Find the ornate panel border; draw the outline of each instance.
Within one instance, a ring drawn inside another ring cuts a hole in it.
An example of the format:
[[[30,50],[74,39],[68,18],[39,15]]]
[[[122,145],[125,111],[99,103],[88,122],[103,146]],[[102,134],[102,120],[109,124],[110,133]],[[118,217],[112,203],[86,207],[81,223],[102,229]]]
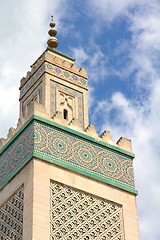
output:
[[[16,169],[22,164],[24,163],[27,157],[31,154],[32,154],[34,147],[34,125],[32,124],[28,126],[23,133],[10,144],[9,145],[7,149],[0,154],[0,184],[11,174],[13,174]]]
[[[56,93],[56,88],[57,88],[62,91],[63,91],[67,94],[69,94],[77,98],[78,100],[78,107],[77,105],[78,113],[78,119],[82,126],[83,127],[84,118],[83,101],[83,95],[82,93],[75,90],[71,88],[67,87],[52,80],[50,80],[50,111],[51,117],[57,111],[56,106],[56,98],[57,100]]]
[[[82,87],[87,89],[88,85],[88,81],[86,79],[71,72],[63,69],[63,68],[58,67],[50,63],[45,63],[45,70],[50,73],[63,79],[66,81],[68,81],[74,83],[74,84]]]
[[[107,177],[116,181],[120,181],[129,186],[134,187],[133,164],[132,166],[133,161],[128,157],[105,148],[99,145],[94,144],[76,136],[71,135],[67,132],[45,125],[39,123],[35,123],[35,129],[34,134],[35,132],[34,147],[35,151],[42,153],[56,159],[60,161],[64,161],[71,165],[76,165],[83,169],[87,170],[89,172],[94,172],[98,175],[102,175]]]
[[[133,167],[133,159],[134,155],[123,150],[92,138],[83,134],[58,124],[52,121],[41,118],[42,117],[33,116],[28,121],[0,151],[0,188],[4,187],[5,184],[29,161],[34,157],[42,160],[47,161],[68,169],[114,186],[133,193],[137,194],[134,184]]]

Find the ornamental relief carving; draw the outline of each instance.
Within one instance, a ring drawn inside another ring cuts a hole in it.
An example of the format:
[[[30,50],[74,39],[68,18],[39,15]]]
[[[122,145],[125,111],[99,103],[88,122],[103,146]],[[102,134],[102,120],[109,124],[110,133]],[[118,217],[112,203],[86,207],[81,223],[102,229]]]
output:
[[[122,207],[117,204],[78,190],[62,184],[53,181],[52,180],[50,184],[51,204],[51,216],[50,214],[51,233],[50,231],[51,240],[56,240],[60,239],[67,240],[86,240],[90,239],[101,240],[124,240],[122,218]]]
[[[7,240],[11,239],[16,240],[22,240],[23,228],[23,205],[24,193],[23,186],[18,192],[14,194],[14,195],[9,201],[5,203],[5,205],[0,208],[0,239],[3,240]]]
[[[68,122],[72,120],[72,118],[77,116],[76,111],[77,104],[76,103],[76,98],[73,96],[69,94],[63,92],[57,89],[57,110],[61,112],[63,116]]]

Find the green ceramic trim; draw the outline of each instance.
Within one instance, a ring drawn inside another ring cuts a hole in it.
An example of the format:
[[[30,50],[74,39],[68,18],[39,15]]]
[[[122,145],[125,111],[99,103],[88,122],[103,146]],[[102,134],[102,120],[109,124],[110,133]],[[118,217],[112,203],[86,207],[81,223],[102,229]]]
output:
[[[34,116],[32,116],[29,120],[25,121],[27,122],[25,123],[24,124],[14,135],[0,150],[0,156],[6,149],[7,151],[8,146],[21,134],[32,121],[34,118]]]
[[[70,170],[86,176],[108,184],[123,190],[133,193],[137,195],[138,193],[138,191],[133,188],[129,187],[128,185],[124,183],[125,184],[116,181],[116,180],[109,179],[109,178],[105,176],[101,176],[90,170],[82,168],[80,166],[73,164],[70,163],[63,160],[64,159],[59,160],[55,158],[47,156],[38,152],[34,151],[34,157],[35,157],[42,160],[53,163],[64,168],[66,168]]]
[[[10,173],[10,174],[0,185],[0,189],[17,174],[26,163],[34,156],[41,159],[46,161],[51,162],[60,166],[79,173],[84,175],[95,179],[99,181],[104,182],[111,185],[130,192],[137,194],[137,191],[133,188],[124,183],[118,182],[115,180],[110,178],[91,171],[92,170],[85,169],[77,165],[77,166],[73,164],[68,163],[62,159],[60,161],[54,158],[47,156],[44,154],[33,151],[34,152],[30,153],[20,165]],[[115,150],[117,152],[127,155],[128,155],[132,160],[134,155],[118,148],[118,147],[113,146],[95,139],[77,131],[73,130],[54,122],[35,115],[33,115],[18,131],[6,144],[0,151],[0,155],[1,154],[16,140],[16,138],[24,132],[27,126],[28,126],[35,120],[40,122],[44,124],[48,124],[55,127],[80,137],[84,139],[84,138],[99,145],[107,147],[107,148]]]
[[[109,144],[102,141],[96,139],[90,136],[84,134],[75,130],[69,128],[65,126],[59,124],[47,119],[34,115],[34,119],[44,123],[46,123],[53,126],[68,132],[70,133],[86,139],[93,142],[97,144],[111,149],[124,154],[130,157],[131,157],[132,160],[135,156],[133,153],[126,151],[120,148]]]
[[[0,190],[15,176],[29,161],[33,158],[34,154],[34,152],[31,152],[19,166],[12,171],[0,185]]]
[[[17,168],[13,170],[9,176],[0,184],[0,191],[18,172],[34,157],[35,157],[41,160],[42,160],[55,164],[59,166],[70,170],[86,176],[94,179],[99,181],[113,186],[123,190],[127,191],[136,195],[138,194],[138,191],[128,186],[124,182],[124,184],[108,178],[108,177],[99,175],[94,172],[87,170],[81,168],[80,166],[72,165],[71,164],[66,162],[61,159],[60,161],[55,158],[52,158],[43,154],[34,151],[28,155],[23,162]]]
[[[73,61],[74,63],[75,59],[76,58],[73,58],[61,52],[54,48],[50,49],[51,48],[46,49],[49,50],[55,53],[56,53],[61,56]]]
[[[136,156],[134,154],[124,150],[120,148],[109,144],[102,141],[100,141],[90,136],[84,134],[75,130],[69,128],[59,124],[47,119],[34,115],[32,115],[32,117],[28,120],[27,121],[9,141],[4,145],[0,151],[0,155],[4,150],[6,150],[9,145],[18,137],[33,120],[37,120],[41,122],[46,124],[46,123],[53,126],[68,132],[70,133],[86,139],[93,142],[97,144],[108,148],[117,151],[115,152],[119,152],[128,156],[132,159]]]
[[[53,126],[68,132],[70,133],[86,139],[93,142],[97,144],[108,148],[117,151],[115,152],[119,152],[128,156],[132,159],[136,156],[134,154],[117,147],[109,144],[102,141],[100,141],[94,138],[84,134],[77,131],[64,126],[47,119],[34,115],[32,115],[32,117],[28,120],[27,121],[9,141],[4,145],[0,151],[0,154],[5,151],[10,144],[22,133],[25,129],[33,120],[37,120],[41,122],[46,124],[46,123]]]

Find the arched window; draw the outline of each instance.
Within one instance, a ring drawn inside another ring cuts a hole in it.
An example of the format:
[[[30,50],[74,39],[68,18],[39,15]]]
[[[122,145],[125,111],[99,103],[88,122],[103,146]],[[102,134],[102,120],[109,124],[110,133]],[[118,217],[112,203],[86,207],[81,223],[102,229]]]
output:
[[[68,117],[68,112],[65,108],[63,111],[63,115],[64,119],[66,119],[67,121]]]

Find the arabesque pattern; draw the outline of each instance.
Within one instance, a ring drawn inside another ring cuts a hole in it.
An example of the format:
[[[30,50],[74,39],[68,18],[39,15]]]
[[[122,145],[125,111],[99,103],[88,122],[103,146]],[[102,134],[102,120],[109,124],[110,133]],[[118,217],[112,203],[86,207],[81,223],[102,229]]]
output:
[[[61,166],[64,166],[70,169],[74,169],[80,173],[89,175],[101,179],[103,178],[105,182],[111,181],[110,182],[115,184],[119,184],[132,190],[134,190],[133,161],[133,157],[127,155],[104,146],[101,144],[91,141],[72,133],[66,129],[65,131],[52,125],[35,120],[34,123],[30,123],[16,139],[0,152],[0,183],[3,187],[4,182],[12,177],[31,157],[37,154],[41,158],[47,161],[48,160]]]
[[[78,165],[82,169],[96,173],[97,175],[104,176],[117,181],[120,181],[130,186],[134,186],[133,168],[132,164],[132,160],[127,157],[123,155],[97,145],[89,142],[85,140],[54,128],[36,123],[35,126],[35,137],[34,141],[35,145],[35,150],[49,156],[53,158],[59,159],[59,161],[65,161],[71,165]]]
[[[51,80],[50,83],[50,111],[51,117],[57,111],[56,106],[56,100],[57,98],[56,94],[56,90],[64,91],[65,93],[70,95],[76,97],[78,101],[77,110],[78,108],[78,119],[82,126],[83,127],[84,116],[83,109],[83,97],[81,92],[80,94],[80,92],[65,86],[55,82]]]
[[[23,186],[18,192],[14,194],[14,195],[5,205],[0,208],[0,239],[3,240],[11,240],[9,239],[16,240],[22,240],[23,228],[23,201],[24,197]]]
[[[51,197],[51,240],[57,240],[61,239],[66,240],[85,240],[89,239],[102,240],[123,240],[124,238],[123,232],[122,215],[122,207],[115,203],[99,198],[87,193],[77,190],[65,185],[52,181],[50,187]]]
[[[7,147],[7,150],[2,152],[0,155],[0,184],[16,169],[24,162],[27,156],[33,152],[34,146],[34,141],[33,143],[34,137],[34,124],[31,124],[12,144],[11,143],[8,149]]]
[[[76,85],[77,85],[87,88],[88,84],[88,81],[86,79],[79,76],[62,68],[52,65],[54,64],[46,63],[45,65],[45,69],[52,74],[61,77],[59,78],[63,78],[66,82],[67,81],[74,83]]]

